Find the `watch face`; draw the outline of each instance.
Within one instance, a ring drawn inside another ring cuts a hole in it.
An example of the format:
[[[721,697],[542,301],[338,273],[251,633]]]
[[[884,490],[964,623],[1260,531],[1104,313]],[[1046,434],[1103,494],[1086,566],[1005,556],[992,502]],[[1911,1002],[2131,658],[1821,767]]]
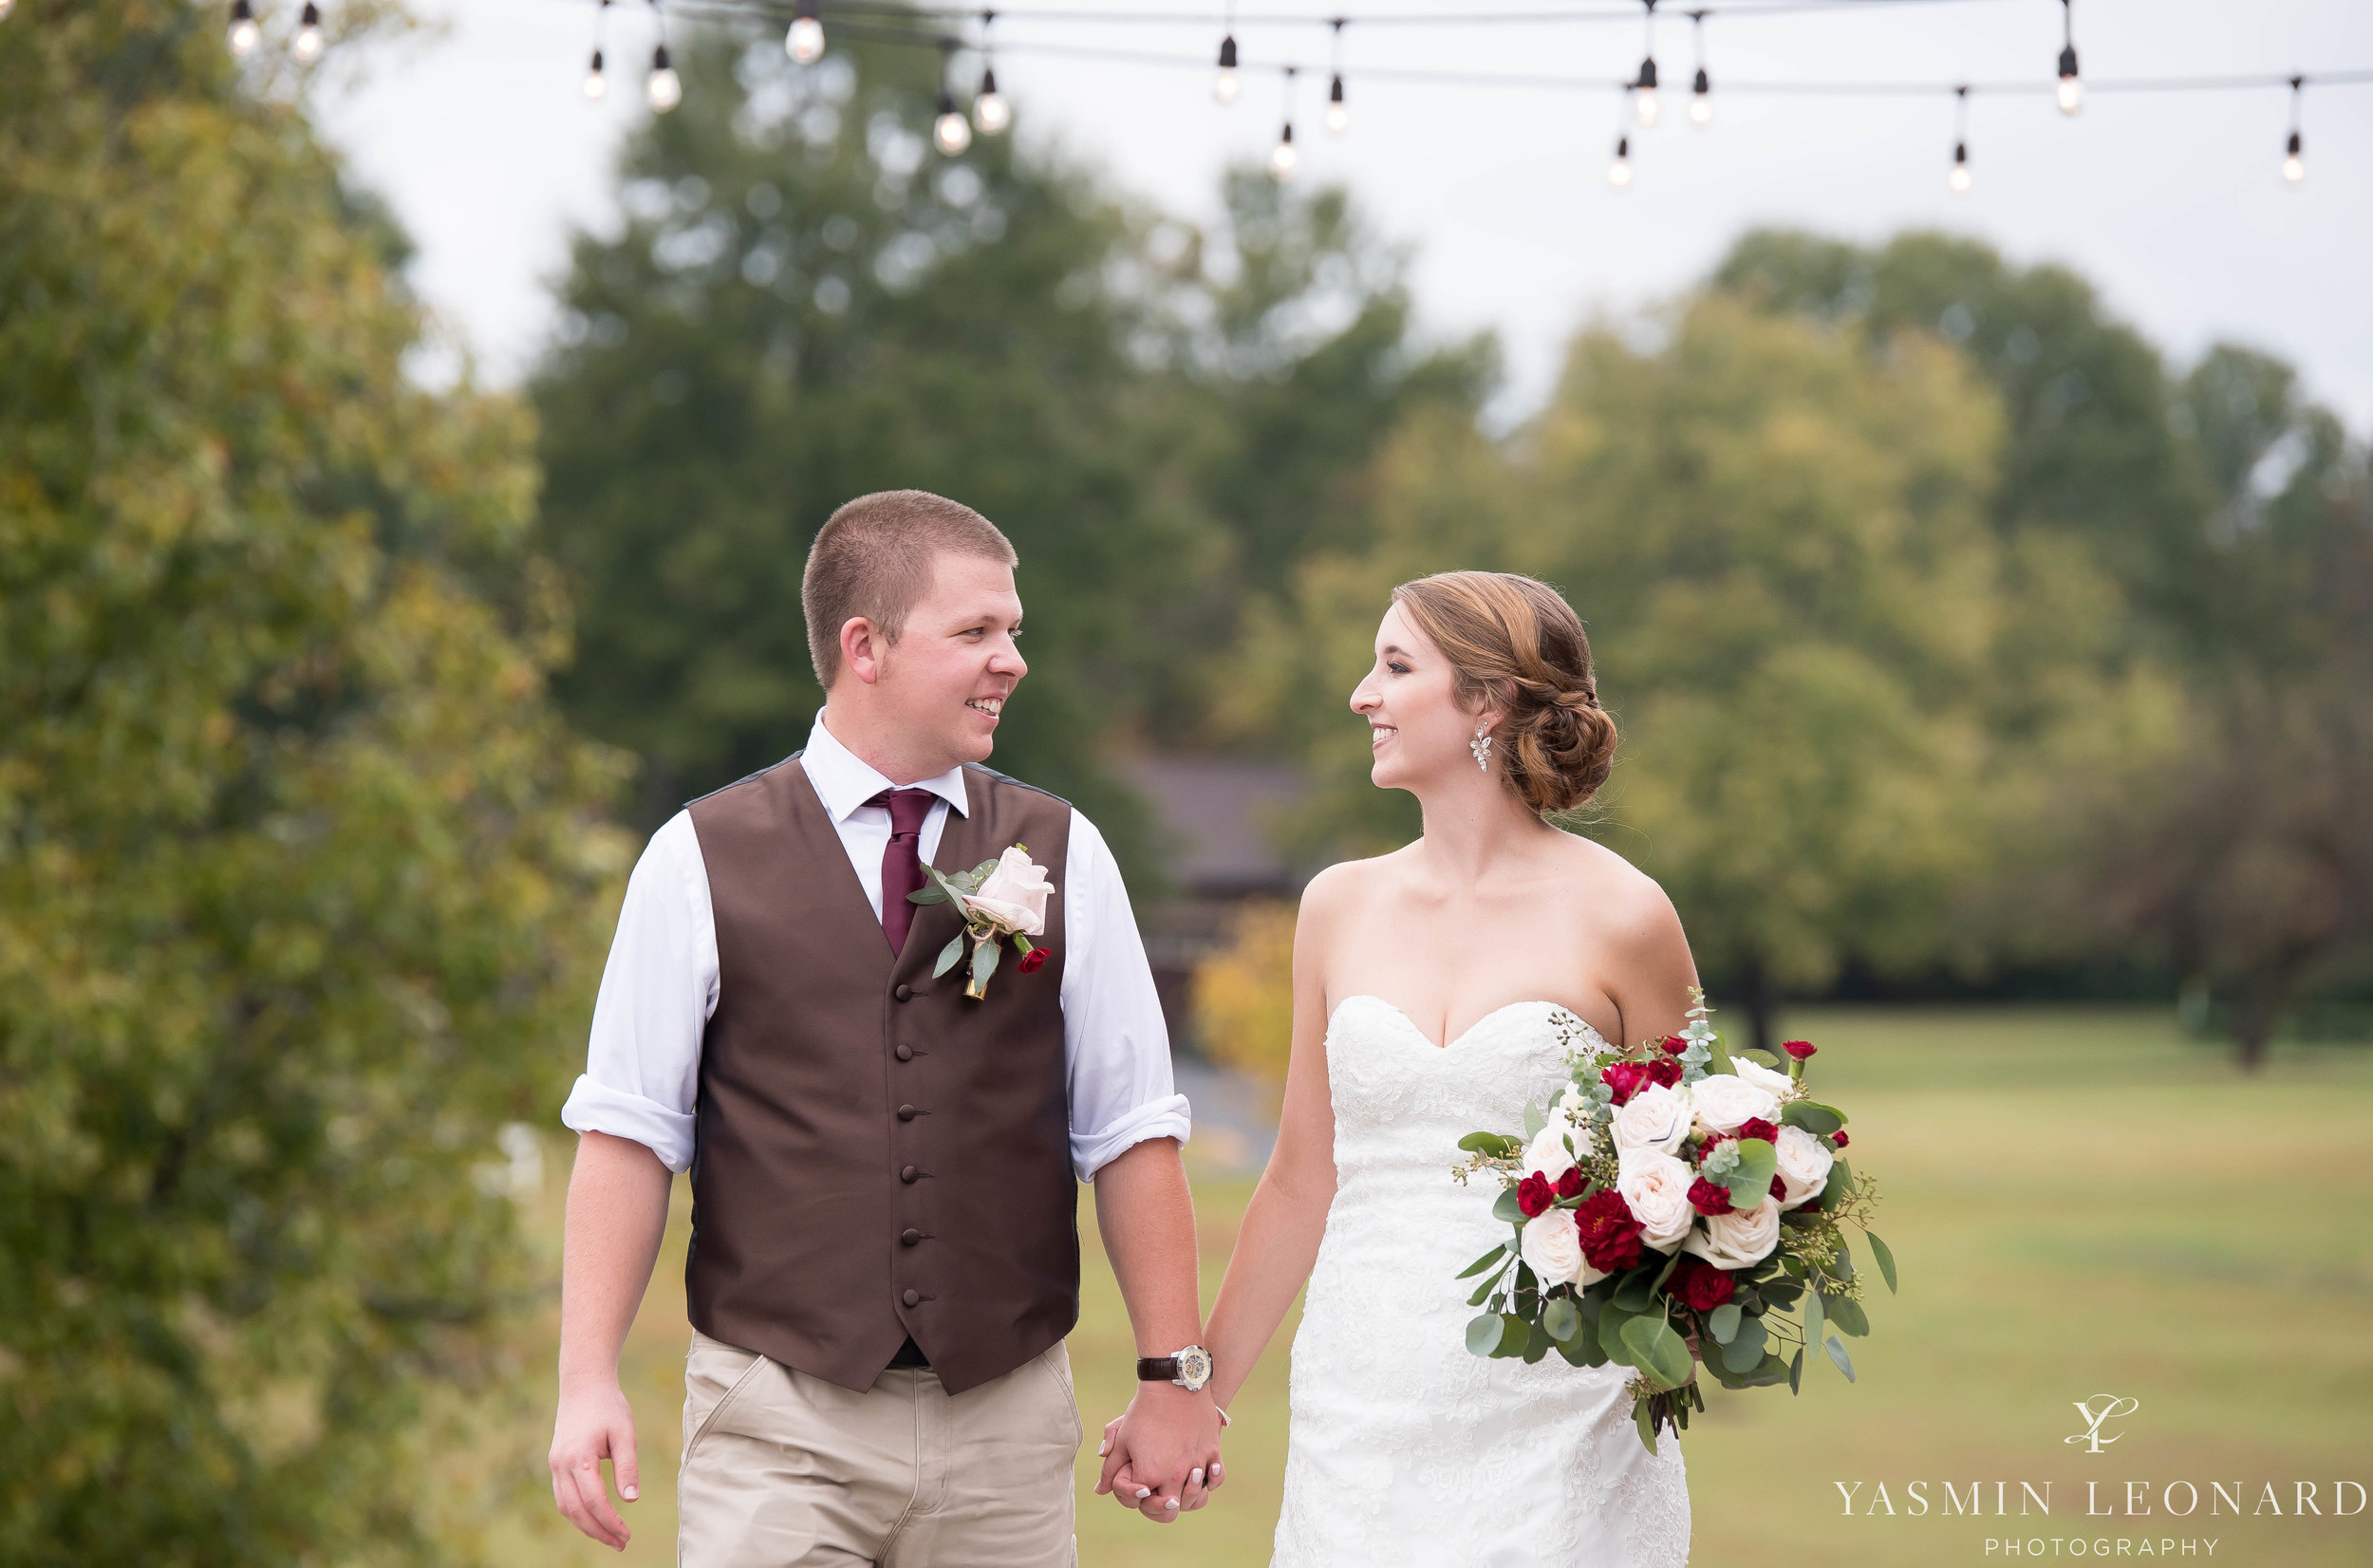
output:
[[[1198,1346],[1189,1346],[1178,1352],[1175,1357],[1179,1373],[1177,1381],[1190,1391],[1200,1390],[1208,1380],[1211,1372],[1211,1359],[1207,1351]]]

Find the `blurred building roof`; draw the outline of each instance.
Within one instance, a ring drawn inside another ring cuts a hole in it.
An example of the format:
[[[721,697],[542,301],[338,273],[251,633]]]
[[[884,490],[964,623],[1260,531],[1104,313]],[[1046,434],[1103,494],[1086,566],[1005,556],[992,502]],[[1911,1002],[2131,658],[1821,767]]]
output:
[[[1302,878],[1274,845],[1278,821],[1305,796],[1307,787],[1298,767],[1270,759],[1173,756],[1138,757],[1122,763],[1119,772],[1148,798],[1165,843],[1167,868],[1179,895],[1194,900],[1237,899],[1258,894],[1290,895]]]

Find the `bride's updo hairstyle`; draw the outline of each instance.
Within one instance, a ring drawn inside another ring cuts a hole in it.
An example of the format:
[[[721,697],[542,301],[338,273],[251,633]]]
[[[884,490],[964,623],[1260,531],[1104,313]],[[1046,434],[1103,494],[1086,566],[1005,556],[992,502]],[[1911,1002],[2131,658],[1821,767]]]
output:
[[[1494,732],[1493,755],[1502,775],[1530,808],[1544,814],[1572,810],[1589,800],[1607,779],[1617,737],[1615,723],[1598,703],[1588,644],[1580,619],[1558,592],[1536,579],[1510,573],[1461,569],[1426,577],[1396,587],[1392,599],[1450,663],[1457,700],[1470,709],[1496,700],[1507,714]]]

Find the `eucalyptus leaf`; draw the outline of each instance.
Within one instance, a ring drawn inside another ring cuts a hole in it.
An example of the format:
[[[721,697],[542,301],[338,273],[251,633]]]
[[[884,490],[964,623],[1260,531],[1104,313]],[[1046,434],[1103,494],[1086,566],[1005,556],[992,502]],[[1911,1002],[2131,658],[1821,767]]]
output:
[[[1878,1236],[1865,1230],[1865,1236],[1883,1279],[1892,1295],[1897,1291],[1897,1281],[1895,1262],[1890,1249]]]
[[[1560,1298],[1549,1301],[1542,1312],[1542,1325],[1551,1339],[1562,1344],[1574,1338],[1582,1325],[1580,1314],[1571,1301]]]
[[[976,891],[994,871],[1001,857],[994,857],[981,863],[966,873],[972,880],[972,887],[970,890]]]
[[[1528,1102],[1523,1109],[1523,1123],[1527,1138],[1537,1136],[1546,1126],[1546,1117],[1538,1105]]]
[[[1638,1316],[1626,1321],[1620,1334],[1634,1354],[1635,1365],[1658,1387],[1669,1390],[1679,1388],[1690,1380],[1693,1364],[1684,1340],[1662,1316]]]
[[[1504,1258],[1507,1252],[1506,1244],[1503,1243],[1495,1246],[1462,1271],[1456,1278],[1463,1279],[1473,1277]]]
[[[1840,1339],[1834,1335],[1826,1337],[1824,1347],[1832,1360],[1851,1383],[1856,1380],[1853,1366]]]
[[[1854,1191],[1852,1175],[1848,1163],[1841,1158],[1834,1163],[1817,1205],[1822,1213],[1832,1212]]]
[[[1521,1141],[1510,1136],[1477,1130],[1459,1139],[1457,1146],[1463,1151],[1479,1152],[1494,1158],[1511,1158],[1521,1152],[1523,1146]]]
[[[937,979],[946,974],[960,961],[965,933],[960,930],[942,950],[938,957],[932,971],[932,978]]]
[[[1635,1421],[1636,1428],[1644,1445],[1653,1455],[1656,1450],[1655,1428],[1647,1401],[1639,1401],[1635,1406]]]
[[[995,942],[982,942],[974,949],[970,965],[971,983],[968,990],[975,995],[981,993],[999,966],[1002,949]]]
[[[1787,1380],[1792,1394],[1800,1393],[1801,1390],[1801,1374],[1804,1353],[1803,1347],[1800,1345],[1790,1360]]]
[[[1494,1218],[1512,1224],[1522,1224],[1524,1219],[1514,1186],[1503,1190],[1495,1201],[1491,1211]]]
[[[1537,1322],[1531,1324],[1527,1340],[1521,1358],[1528,1365],[1537,1365],[1555,1346],[1556,1342],[1547,1333],[1543,1324]]]
[[[1485,1279],[1474,1290],[1467,1304],[1471,1306],[1480,1306],[1492,1293],[1499,1284],[1499,1279],[1495,1275]]]
[[[1845,1117],[1834,1108],[1808,1100],[1796,1100],[1783,1107],[1782,1124],[1795,1126],[1816,1135],[1835,1132],[1844,1125]]]
[[[1622,1337],[1621,1331],[1624,1324],[1637,1316],[1609,1300],[1602,1308],[1597,1327],[1599,1344],[1610,1360],[1627,1366],[1635,1364],[1633,1353]]]
[[[1503,1335],[1497,1348],[1492,1353],[1496,1356],[1512,1357],[1522,1354],[1528,1345],[1532,1332],[1532,1325],[1522,1316],[1512,1313],[1504,1313],[1501,1317]]]
[[[1746,1319],[1733,1338],[1723,1345],[1720,1359],[1726,1369],[1738,1373],[1749,1372],[1763,1363],[1768,1337],[1762,1323],[1755,1319]]]
[[[906,899],[911,905],[929,905],[949,902],[949,895],[938,885],[931,885],[906,894]]]
[[[1708,1317],[1708,1328],[1715,1340],[1725,1345],[1730,1344],[1737,1334],[1741,1324],[1743,1315],[1741,1306],[1735,1302],[1727,1302],[1712,1309]]]
[[[1504,1323],[1497,1314],[1486,1313],[1470,1320],[1466,1329],[1466,1344],[1470,1353],[1479,1356],[1488,1356],[1497,1346],[1504,1332]]]
[[[1870,1331],[1866,1315],[1859,1301],[1840,1297],[1824,1300],[1827,1320],[1842,1334],[1852,1336],[1866,1336]]]
[[[1824,1300],[1816,1289],[1805,1293],[1802,1304],[1802,1314],[1803,1336],[1807,1345],[1818,1343],[1822,1334],[1824,1321]]]

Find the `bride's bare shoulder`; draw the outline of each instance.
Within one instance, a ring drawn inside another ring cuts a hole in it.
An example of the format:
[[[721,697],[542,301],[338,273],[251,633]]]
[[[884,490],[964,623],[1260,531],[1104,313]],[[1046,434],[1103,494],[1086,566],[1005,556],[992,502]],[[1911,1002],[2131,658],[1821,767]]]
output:
[[[1655,880],[1615,850],[1587,838],[1568,833],[1559,849],[1560,872],[1601,917],[1611,939],[1651,945],[1683,941],[1679,918],[1669,897]]]
[[[1301,918],[1304,923],[1326,920],[1344,910],[1379,896],[1402,875],[1412,847],[1404,847],[1382,855],[1334,863],[1314,875],[1301,893]]]

